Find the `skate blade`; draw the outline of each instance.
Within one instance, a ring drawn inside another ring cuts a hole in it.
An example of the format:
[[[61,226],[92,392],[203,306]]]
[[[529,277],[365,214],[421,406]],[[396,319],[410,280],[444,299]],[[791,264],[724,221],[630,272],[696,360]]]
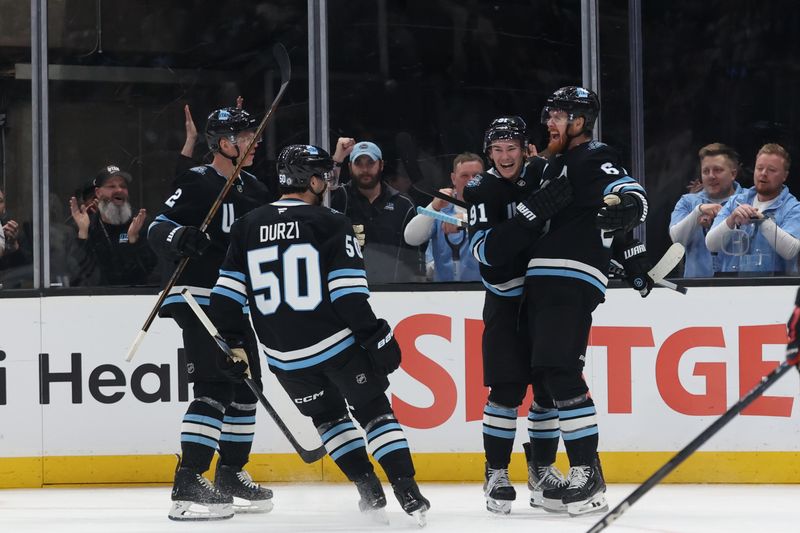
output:
[[[533,508],[539,508],[550,513],[567,513],[567,508],[560,500],[550,499],[545,499],[541,493],[533,494],[530,499],[530,506]]]
[[[175,521],[208,521],[229,519],[233,517],[234,511],[231,504],[214,504],[204,505],[189,501],[174,501],[168,514],[168,518]]]
[[[427,524],[426,511],[427,513],[427,507],[423,507],[409,514],[416,520],[418,526],[423,529]]]
[[[384,525],[389,525],[389,518],[385,508],[379,508],[375,509],[369,509],[361,511],[361,512],[366,518],[372,522]]]
[[[253,500],[241,499],[234,497],[233,509],[235,513],[251,513],[255,514],[260,513],[267,513],[271,511],[274,506],[271,499],[261,500]]]
[[[495,514],[507,515],[510,514],[513,502],[513,500],[499,500],[487,497],[486,498],[486,506],[487,510]]]
[[[590,514],[603,513],[607,512],[609,509],[604,493],[599,492],[587,500],[579,502],[570,503],[566,504],[568,514],[572,517],[582,516]]]

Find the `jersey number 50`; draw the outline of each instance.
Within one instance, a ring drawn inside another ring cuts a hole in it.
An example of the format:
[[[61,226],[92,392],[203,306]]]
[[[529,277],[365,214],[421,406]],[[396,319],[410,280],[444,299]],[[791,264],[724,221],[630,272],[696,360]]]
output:
[[[281,256],[277,245],[252,250],[247,253],[248,270],[257,309],[264,315],[273,314],[284,300],[294,311],[312,311],[322,302],[322,287],[319,262],[319,253],[310,243],[290,245]],[[281,264],[275,266],[283,271],[281,279],[272,271],[264,271],[262,267],[276,261]],[[284,284],[281,292],[281,280]]]

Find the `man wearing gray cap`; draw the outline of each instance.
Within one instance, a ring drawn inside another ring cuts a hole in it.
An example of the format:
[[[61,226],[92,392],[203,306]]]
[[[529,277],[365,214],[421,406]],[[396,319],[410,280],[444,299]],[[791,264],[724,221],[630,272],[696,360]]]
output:
[[[384,163],[381,150],[375,143],[366,141],[357,142],[350,138],[339,138],[333,160],[338,168],[349,154],[350,160],[349,166],[351,181],[333,192],[331,196],[331,207],[343,213],[351,219],[352,224],[364,226],[365,234],[364,259],[369,281],[380,283],[413,281],[418,261],[418,249],[406,244],[403,235],[406,226],[415,214],[415,205],[411,199],[390,186],[383,178]]]
[[[128,187],[132,179],[131,175],[115,165],[107,165],[101,169],[93,181],[95,189],[97,211],[92,213],[73,196],[70,200],[70,211],[77,230],[77,250],[72,251],[78,260],[79,270],[72,275],[71,284],[82,286],[122,285],[126,286],[146,284],[158,260],[146,241],[146,232],[142,231],[147,215],[145,209],[140,209],[134,214],[129,201]]]

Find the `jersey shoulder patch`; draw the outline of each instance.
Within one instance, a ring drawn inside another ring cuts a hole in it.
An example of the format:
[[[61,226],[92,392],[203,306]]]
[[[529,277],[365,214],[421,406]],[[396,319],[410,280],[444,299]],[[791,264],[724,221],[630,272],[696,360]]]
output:
[[[463,192],[464,200],[468,203],[474,204],[484,201],[489,192],[497,182],[497,178],[493,175],[485,171],[473,177],[466,185]]]

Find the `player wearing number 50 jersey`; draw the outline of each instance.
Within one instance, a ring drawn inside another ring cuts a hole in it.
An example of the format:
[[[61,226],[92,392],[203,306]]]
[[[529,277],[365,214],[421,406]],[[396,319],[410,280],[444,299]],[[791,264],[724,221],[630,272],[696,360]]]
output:
[[[333,161],[323,149],[309,145],[290,145],[282,150],[277,164],[282,199],[257,209],[237,221],[232,228],[230,246],[211,297],[211,316],[223,336],[234,343],[242,338],[248,327],[240,309],[249,306],[251,320],[268,365],[301,412],[313,421],[331,458],[349,479],[355,483],[361,497],[360,510],[381,512],[386,504],[384,492],[368,458],[368,451],[383,468],[403,509],[421,520],[429,505],[414,480],[415,471],[405,435],[387,399],[388,375],[400,365],[400,349],[386,320],[376,318],[368,301],[369,293],[362,252],[349,219],[337,211],[319,205],[333,172]],[[348,404],[353,417],[366,432],[366,442],[348,413]]]

